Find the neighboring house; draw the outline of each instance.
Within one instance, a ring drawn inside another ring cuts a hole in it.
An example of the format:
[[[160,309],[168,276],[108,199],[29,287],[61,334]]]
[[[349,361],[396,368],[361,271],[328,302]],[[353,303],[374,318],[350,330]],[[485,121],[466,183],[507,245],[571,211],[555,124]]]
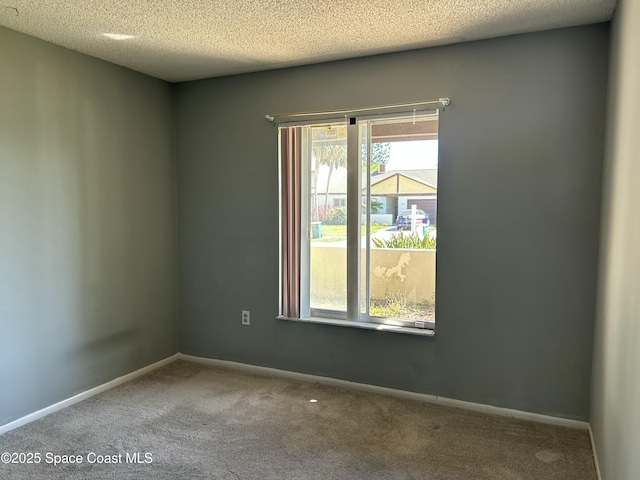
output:
[[[385,206],[379,213],[384,214],[393,214],[394,218],[400,212],[410,208],[414,205],[427,213],[431,224],[435,224],[437,220],[437,169],[424,169],[420,170],[398,170],[380,173],[371,177],[371,198]]]
[[[327,189],[328,167],[323,166],[319,169],[317,179],[317,194],[314,194],[311,200],[311,205],[317,205],[322,207],[326,204],[329,208],[342,207],[346,207],[347,189],[347,173],[346,169],[341,167],[333,170],[332,172],[328,192]],[[325,196],[328,200],[325,204]]]
[[[410,209],[413,205],[427,213],[431,224],[435,224],[437,220],[437,169],[422,169],[420,170],[397,170],[378,173],[371,176],[371,193],[372,201],[378,202],[383,205],[377,214],[391,216],[391,222],[395,222],[396,216],[404,210]],[[327,205],[332,208],[346,205],[346,169],[340,168],[333,171],[329,187]],[[317,205],[324,207],[327,176],[328,169],[322,168],[319,173],[318,180]],[[363,176],[362,183],[366,182],[366,176]],[[316,200],[312,199],[312,206]]]

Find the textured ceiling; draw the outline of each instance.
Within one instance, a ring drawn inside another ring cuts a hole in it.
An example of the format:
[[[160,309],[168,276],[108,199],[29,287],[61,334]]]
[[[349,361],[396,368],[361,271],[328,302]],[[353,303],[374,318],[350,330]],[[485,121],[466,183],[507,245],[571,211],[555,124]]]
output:
[[[0,25],[156,77],[174,82],[397,51],[605,21],[611,18],[617,0],[105,0],[0,0]],[[115,40],[105,37],[104,33],[133,35],[129,40]]]

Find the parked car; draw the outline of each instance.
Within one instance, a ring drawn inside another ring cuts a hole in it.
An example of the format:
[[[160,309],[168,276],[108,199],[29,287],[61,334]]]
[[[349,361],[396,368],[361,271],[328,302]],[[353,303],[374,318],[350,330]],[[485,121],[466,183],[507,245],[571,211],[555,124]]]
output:
[[[396,226],[398,231],[407,230],[411,230],[412,220],[412,210],[408,209],[401,212],[398,216],[396,220]],[[429,225],[429,218],[427,214],[422,210],[416,208],[416,226],[421,226],[424,224]]]

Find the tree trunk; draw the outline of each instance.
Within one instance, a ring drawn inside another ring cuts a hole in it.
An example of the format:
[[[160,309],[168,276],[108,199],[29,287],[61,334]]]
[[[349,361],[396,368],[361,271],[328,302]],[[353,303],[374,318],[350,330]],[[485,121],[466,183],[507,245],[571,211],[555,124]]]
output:
[[[325,212],[327,211],[328,207],[328,203],[329,199],[328,194],[329,196],[330,182],[335,163],[333,161],[329,163],[329,170],[327,179],[327,183],[325,193]]]

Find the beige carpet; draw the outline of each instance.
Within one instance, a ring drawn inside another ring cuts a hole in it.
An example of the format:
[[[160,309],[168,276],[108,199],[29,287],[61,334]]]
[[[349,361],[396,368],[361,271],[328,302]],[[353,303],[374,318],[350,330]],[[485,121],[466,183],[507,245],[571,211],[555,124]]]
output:
[[[0,436],[0,452],[40,452],[40,464],[25,465],[0,463],[0,479],[314,479],[417,479],[440,480],[467,479],[596,480],[588,432],[521,421],[358,391],[177,361],[152,373]],[[54,455],[79,455],[83,463],[53,465]],[[108,459],[119,463],[99,463]]]

